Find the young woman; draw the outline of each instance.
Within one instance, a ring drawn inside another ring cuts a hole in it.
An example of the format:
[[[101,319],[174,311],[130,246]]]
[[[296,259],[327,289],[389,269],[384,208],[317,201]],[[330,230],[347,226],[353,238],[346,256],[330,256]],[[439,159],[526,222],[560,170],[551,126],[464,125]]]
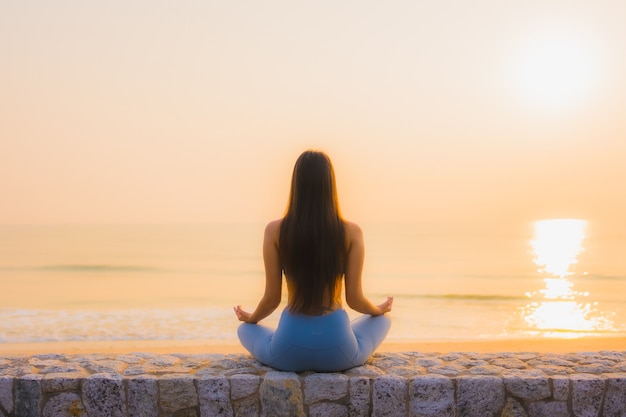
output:
[[[393,297],[389,297],[379,305],[374,305],[362,292],[362,274],[364,255],[364,244],[362,232],[358,225],[344,220],[340,215],[333,167],[328,156],[321,152],[307,151],[298,158],[293,171],[290,198],[286,215],[281,219],[269,223],[265,230],[263,249],[266,279],[264,295],[252,314],[237,306],[235,312],[239,320],[245,322],[239,326],[238,335],[243,346],[262,363],[283,371],[340,371],[363,364],[384,339],[390,327],[390,320],[384,314],[392,310]],[[281,300],[283,273],[288,288],[288,303],[281,315],[277,330],[256,324],[277,309]],[[341,301],[342,280],[345,286],[347,305],[363,315],[351,323]]]

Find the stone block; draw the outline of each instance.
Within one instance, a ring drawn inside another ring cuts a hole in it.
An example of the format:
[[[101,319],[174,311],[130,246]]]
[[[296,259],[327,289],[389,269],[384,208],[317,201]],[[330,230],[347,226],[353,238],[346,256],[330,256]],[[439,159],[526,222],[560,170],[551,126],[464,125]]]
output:
[[[454,417],[454,388],[452,380],[449,378],[437,375],[428,375],[415,377],[409,381],[409,408],[411,417]]]
[[[569,377],[559,375],[555,375],[550,377],[552,384],[553,388],[553,392],[552,396],[554,400],[561,401],[567,401],[569,398],[569,383],[570,385]]]
[[[379,417],[389,416],[392,417],[407,415],[407,386],[405,378],[394,376],[384,376],[375,379],[373,383],[372,414]]]
[[[230,377],[230,391],[231,399],[235,400],[243,398],[253,394],[257,392],[260,384],[260,378],[258,375],[244,374],[238,374]]]
[[[230,401],[229,395],[230,391],[230,386],[228,378],[221,376],[214,376],[206,375],[197,380],[198,388],[198,393],[201,417],[233,417],[233,410]]]
[[[12,413],[14,404],[13,399],[13,378],[6,376],[0,376],[0,410],[3,410],[7,413]]]
[[[173,413],[177,411],[192,407],[198,406],[198,396],[195,388],[193,376],[182,374],[180,375],[171,375],[161,377],[158,382],[159,390],[159,407],[166,413]]]
[[[297,374],[290,372],[269,371],[265,376],[260,386],[259,391],[261,402],[261,415],[268,417],[287,417],[304,416],[303,401],[301,387]]]
[[[334,401],[347,396],[349,380],[345,375],[337,373],[314,373],[304,377],[304,401],[307,405],[322,401]]]
[[[503,368],[510,369],[524,369],[529,368],[527,364],[521,360],[517,358],[503,358],[499,359],[492,360],[492,365],[499,366]]]
[[[504,408],[502,412],[501,417],[528,417],[528,415],[522,406],[519,402],[512,398],[508,398]]]
[[[318,403],[310,406],[308,415],[311,417],[349,417],[348,407],[342,404],[332,403]]]
[[[370,379],[366,377],[357,377],[359,376],[349,378],[349,405],[348,403],[349,415],[352,417],[366,417],[370,415],[370,409],[371,405],[370,396]]]
[[[122,417],[126,415],[127,411],[125,405],[125,392],[123,384],[123,380],[121,376],[112,374],[95,374],[88,377],[83,381],[82,392],[83,405],[89,417]]]
[[[562,401],[537,401],[528,403],[527,407],[528,411],[528,417],[571,417],[567,407],[567,403]]]
[[[127,379],[128,413],[130,417],[152,417],[158,415],[158,392],[157,377],[149,375],[143,375],[145,376]]]
[[[78,391],[80,387],[80,383],[87,375],[81,372],[75,373],[50,373],[45,375],[42,381],[42,387],[43,391],[48,393],[55,392]]]
[[[147,359],[148,364],[158,367],[169,367],[174,366],[179,363],[181,359],[179,357],[172,355],[152,355],[145,359]]]
[[[441,366],[443,365],[443,361],[441,359],[437,358],[417,358],[414,363],[417,366],[429,368],[430,367]]]
[[[99,360],[88,363],[90,364],[86,367],[96,373],[114,373],[119,374],[127,367],[127,363],[117,360]]]
[[[598,417],[600,413],[603,394],[604,394],[605,378],[600,376],[584,374],[575,374],[570,377],[572,388],[572,410],[575,417]]]
[[[83,416],[84,412],[85,411],[80,397],[78,394],[69,392],[63,392],[49,399],[46,403],[43,409],[43,417],[78,417]]]
[[[43,379],[43,375],[33,374],[29,374],[21,377],[16,380],[15,405],[15,413],[16,417],[40,417],[42,395],[41,380]]]
[[[503,379],[506,389],[514,396],[522,399],[531,401],[545,399],[550,397],[551,393],[548,378],[546,377],[533,377],[526,375],[521,375],[511,374],[503,377]]]
[[[236,401],[233,401],[233,405],[234,417],[244,417],[257,416],[260,414],[259,401],[257,395],[250,395],[248,396]]]
[[[502,411],[505,401],[505,394],[503,381],[500,377],[490,376],[463,376],[456,379],[457,387],[457,407],[459,415],[466,417],[482,417],[497,416]]]
[[[505,369],[505,368],[497,366],[489,365],[482,365],[474,367],[470,368],[470,373],[474,375],[500,375]]]
[[[621,417],[626,416],[626,374],[613,374],[607,381],[607,388],[604,401],[603,414],[604,417]]]

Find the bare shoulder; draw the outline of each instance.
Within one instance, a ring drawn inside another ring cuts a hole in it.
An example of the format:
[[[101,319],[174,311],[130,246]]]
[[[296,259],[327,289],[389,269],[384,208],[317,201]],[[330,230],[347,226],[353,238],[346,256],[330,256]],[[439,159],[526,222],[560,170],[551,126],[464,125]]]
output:
[[[363,233],[361,227],[357,224],[353,222],[348,221],[344,221],[344,227],[346,239],[349,243],[356,240],[363,240]]]
[[[278,219],[271,221],[266,225],[265,232],[266,237],[270,237],[274,239],[274,240],[278,240],[278,236],[280,235],[280,229],[282,221],[282,217],[281,219]]]

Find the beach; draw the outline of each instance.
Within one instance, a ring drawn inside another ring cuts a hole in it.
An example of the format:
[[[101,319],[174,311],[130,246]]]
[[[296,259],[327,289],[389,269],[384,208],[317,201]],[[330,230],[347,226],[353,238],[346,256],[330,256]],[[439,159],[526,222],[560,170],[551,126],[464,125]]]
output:
[[[529,339],[475,340],[443,340],[433,341],[429,340],[406,342],[384,342],[376,352],[437,352],[441,353],[454,352],[476,352],[481,353],[514,352],[562,353],[579,352],[626,351],[626,337],[588,337],[573,339],[541,338]],[[219,343],[209,340],[139,340],[135,341],[94,341],[27,343],[0,343],[0,356],[54,354],[90,354],[94,353],[115,354],[122,354],[134,352],[141,352],[163,354],[173,353],[196,354],[206,353],[239,354],[247,352],[240,344],[226,343]]]

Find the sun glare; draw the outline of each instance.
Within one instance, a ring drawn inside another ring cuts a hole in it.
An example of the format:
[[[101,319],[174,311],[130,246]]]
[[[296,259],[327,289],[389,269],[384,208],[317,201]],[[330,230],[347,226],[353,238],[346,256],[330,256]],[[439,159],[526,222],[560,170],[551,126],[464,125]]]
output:
[[[535,108],[551,111],[563,109],[581,102],[592,92],[598,74],[597,61],[591,42],[580,34],[561,28],[554,27],[548,30],[538,31],[533,35],[528,37],[519,48],[514,70],[517,88],[521,97]]]
[[[563,278],[564,277],[571,274],[569,267],[577,263],[577,257],[583,249],[582,242],[585,236],[586,223],[584,220],[572,219],[554,219],[535,222],[534,226],[535,234],[535,238],[530,242],[535,256],[534,263],[539,266],[541,272],[545,272],[551,275]]]
[[[581,301],[591,294],[574,290],[574,284],[568,277],[573,275],[569,268],[578,262],[578,256],[582,251],[587,225],[587,221],[575,219],[553,219],[534,222],[534,239],[530,242],[534,256],[534,262],[538,268],[538,272],[549,276],[544,277],[545,288],[540,291],[526,294],[532,301],[522,309],[522,317],[531,332],[537,332],[546,336],[575,337],[590,331],[611,331],[614,323],[597,310],[597,303]]]

